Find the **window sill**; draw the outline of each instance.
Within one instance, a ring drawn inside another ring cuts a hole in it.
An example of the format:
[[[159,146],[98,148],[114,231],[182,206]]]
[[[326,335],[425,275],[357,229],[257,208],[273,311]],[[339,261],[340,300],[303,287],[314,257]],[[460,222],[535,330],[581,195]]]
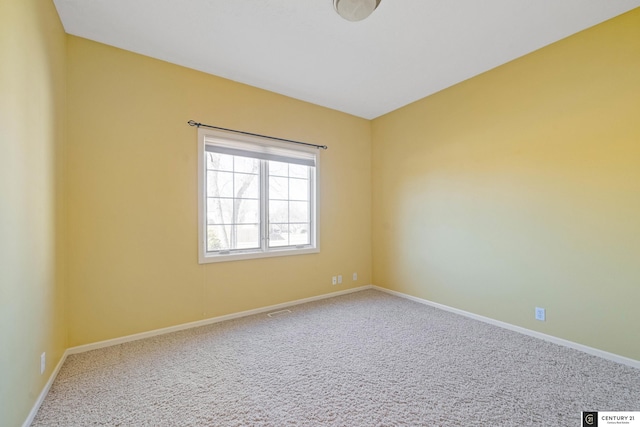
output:
[[[199,264],[236,261],[253,259],[277,257],[290,256],[319,253],[320,249],[317,247],[307,247],[309,248],[297,249],[273,249],[267,252],[260,251],[224,254],[204,254],[199,257]]]

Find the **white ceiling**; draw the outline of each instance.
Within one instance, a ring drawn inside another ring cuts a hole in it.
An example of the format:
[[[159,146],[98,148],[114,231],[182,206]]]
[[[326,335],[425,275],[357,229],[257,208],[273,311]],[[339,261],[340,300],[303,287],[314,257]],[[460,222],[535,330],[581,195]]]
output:
[[[369,119],[382,115],[629,10],[640,6],[639,0],[383,0],[377,10],[363,22],[348,22],[334,13],[332,0],[54,0],[65,29],[68,33],[226,78]]]

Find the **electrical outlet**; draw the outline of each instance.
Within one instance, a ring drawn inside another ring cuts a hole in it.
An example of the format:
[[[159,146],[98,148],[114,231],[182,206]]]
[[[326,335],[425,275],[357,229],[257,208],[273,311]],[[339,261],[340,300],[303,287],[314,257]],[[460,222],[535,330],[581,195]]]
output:
[[[357,272],[354,272],[352,278],[353,281],[357,281],[358,280],[358,276]]]
[[[44,352],[41,354],[40,361],[40,369],[41,375],[44,374],[44,373],[46,369],[46,352]]]
[[[335,285],[337,284],[337,278],[338,277],[334,276],[332,278],[332,284]]]
[[[342,275],[338,275],[338,284],[342,284]]]
[[[544,308],[536,307],[535,310],[535,319],[541,321],[545,321],[546,317],[546,311]]]

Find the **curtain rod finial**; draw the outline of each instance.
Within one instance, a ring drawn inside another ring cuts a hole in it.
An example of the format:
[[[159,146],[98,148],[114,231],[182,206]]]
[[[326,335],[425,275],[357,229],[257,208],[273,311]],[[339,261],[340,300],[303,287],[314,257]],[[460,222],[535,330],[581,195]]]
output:
[[[195,121],[191,120],[190,119],[187,123],[191,126],[195,126],[199,127],[200,125],[200,123],[196,123]]]

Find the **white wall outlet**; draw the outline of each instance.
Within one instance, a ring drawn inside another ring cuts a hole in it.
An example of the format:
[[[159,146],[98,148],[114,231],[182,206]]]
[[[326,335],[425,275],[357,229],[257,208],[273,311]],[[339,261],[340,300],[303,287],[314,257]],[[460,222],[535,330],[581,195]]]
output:
[[[544,308],[536,307],[535,310],[535,319],[541,321],[545,321],[546,317],[546,311]]]
[[[338,277],[334,276],[332,278],[332,284],[335,285],[337,284],[337,278]]]
[[[355,281],[357,281],[358,277],[357,272],[354,272],[352,276],[352,280]]]
[[[41,375],[44,374],[44,373],[46,369],[46,352],[44,352],[41,354],[40,361],[40,371]]]
[[[342,275],[338,275],[338,284],[342,284]]]

